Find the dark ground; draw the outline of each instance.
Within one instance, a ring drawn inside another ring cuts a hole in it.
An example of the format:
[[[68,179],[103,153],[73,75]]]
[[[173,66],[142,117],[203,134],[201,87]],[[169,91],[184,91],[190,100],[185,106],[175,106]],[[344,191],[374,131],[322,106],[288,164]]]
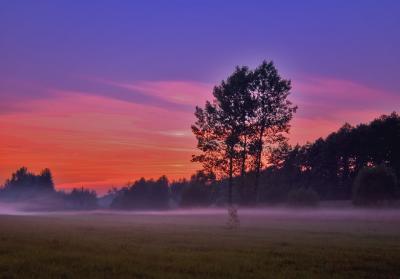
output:
[[[240,210],[241,228],[231,231],[224,226],[227,219],[225,210],[210,210],[134,213],[118,213],[104,212],[27,215],[0,215],[0,278],[400,278],[400,211],[345,210],[321,209],[313,211],[273,209],[269,210]]]

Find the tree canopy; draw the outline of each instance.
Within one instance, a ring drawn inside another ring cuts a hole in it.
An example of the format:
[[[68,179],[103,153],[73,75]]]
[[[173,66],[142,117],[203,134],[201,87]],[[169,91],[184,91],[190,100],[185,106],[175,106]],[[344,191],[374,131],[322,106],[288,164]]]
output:
[[[228,178],[228,203],[232,204],[232,197],[233,181],[235,176],[242,176],[241,191],[242,201],[251,196],[255,201],[258,197],[259,174],[263,166],[263,153],[273,150],[274,145],[283,144],[286,139],[285,134],[289,129],[289,123],[297,109],[288,99],[291,87],[290,81],[281,78],[273,63],[265,61],[253,71],[246,67],[237,67],[233,73],[219,85],[214,87],[212,101],[207,101],[204,108],[196,107],[195,115],[197,120],[192,126],[192,130],[198,142],[197,146],[201,153],[193,156],[193,161],[201,163],[204,171],[215,174],[220,178]],[[254,185],[252,189],[244,188],[245,176],[250,172],[255,173]]]

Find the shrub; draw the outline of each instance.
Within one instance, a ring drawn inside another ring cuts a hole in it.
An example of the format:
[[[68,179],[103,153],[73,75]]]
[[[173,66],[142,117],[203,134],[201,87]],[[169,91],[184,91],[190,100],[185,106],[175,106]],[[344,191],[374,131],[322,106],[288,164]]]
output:
[[[97,208],[97,197],[96,192],[88,189],[80,188],[74,188],[69,194],[65,194],[65,198],[67,209],[84,210],[93,209]]]
[[[266,202],[270,204],[275,204],[285,202],[288,196],[288,189],[289,188],[284,185],[271,185],[260,189],[262,192],[260,194],[262,202]]]
[[[319,197],[317,193],[313,189],[309,188],[299,188],[297,189],[291,190],[288,194],[288,204],[292,206],[317,206],[319,202]]]
[[[210,205],[210,194],[207,188],[209,186],[193,183],[191,184],[190,184],[183,190],[181,198],[181,204],[179,204],[183,207],[188,207],[195,206],[193,207],[202,206],[206,206]]]
[[[113,201],[111,203],[111,208],[128,210],[133,209],[167,209],[169,205],[169,189],[167,177],[163,176],[156,180],[152,180],[154,179],[147,180],[143,178],[134,182],[132,185],[124,188],[115,193]]]
[[[388,201],[396,199],[398,193],[397,190],[397,181],[396,176],[393,171],[389,168],[382,165],[380,166],[365,168],[359,171],[355,180],[353,188],[353,204],[360,206],[365,206],[378,205],[385,201]]]

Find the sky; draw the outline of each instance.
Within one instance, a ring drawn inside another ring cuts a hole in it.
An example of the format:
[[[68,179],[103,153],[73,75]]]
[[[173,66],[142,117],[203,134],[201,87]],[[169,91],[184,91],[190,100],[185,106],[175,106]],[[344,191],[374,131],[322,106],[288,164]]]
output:
[[[199,166],[190,162],[191,155],[196,152],[196,141],[189,128],[194,121],[194,108],[212,97],[212,88],[231,73],[237,65],[255,67],[265,59],[273,61],[284,78],[291,79],[293,87],[290,99],[298,106],[289,137],[292,144],[303,144],[333,132],[346,122],[354,125],[400,109],[400,1],[347,1],[254,1],[199,1],[195,0],[145,1],[40,1],[0,0],[0,183],[19,167],[24,166],[36,172],[46,167],[51,168],[58,190],[79,186],[88,187],[103,192],[112,186],[121,186],[141,177],[155,178],[164,174],[173,179],[190,176]]]

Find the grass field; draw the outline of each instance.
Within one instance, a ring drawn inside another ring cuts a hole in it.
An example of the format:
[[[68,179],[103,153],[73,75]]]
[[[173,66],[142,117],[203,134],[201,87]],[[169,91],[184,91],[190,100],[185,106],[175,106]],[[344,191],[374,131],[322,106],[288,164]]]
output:
[[[225,229],[226,211],[181,211],[162,213],[117,213],[103,212],[38,215],[0,215],[0,278],[400,278],[400,213],[383,211],[361,211],[327,210],[307,211],[274,209],[262,211],[240,210],[241,226],[238,230]]]

